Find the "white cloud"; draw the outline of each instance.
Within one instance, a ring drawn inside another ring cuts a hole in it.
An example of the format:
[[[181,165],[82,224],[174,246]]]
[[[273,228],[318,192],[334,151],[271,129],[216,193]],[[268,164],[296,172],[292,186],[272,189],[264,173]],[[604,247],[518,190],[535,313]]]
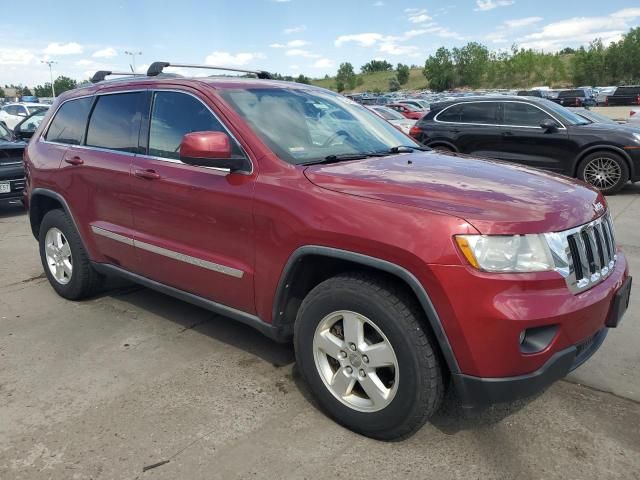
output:
[[[343,35],[338,37],[334,42],[335,46],[340,47],[347,43],[355,43],[363,47],[371,47],[384,38],[384,35],[377,33],[363,33],[357,34]]]
[[[433,19],[427,14],[427,9],[421,8],[407,8],[403,11],[407,14],[407,20],[412,23],[424,23]]]
[[[0,65],[26,65],[32,62],[36,58],[34,54],[30,51],[26,49],[0,48]]]
[[[44,53],[50,55],[69,55],[82,54],[84,50],[83,46],[75,42],[71,42],[62,44],[60,43],[54,42],[49,44],[44,50]]]
[[[259,53],[242,53],[232,54],[228,52],[220,51],[215,51],[206,57],[205,63],[209,65],[226,66],[244,66],[256,59],[264,58],[264,55]]]
[[[306,31],[307,29],[306,25],[300,25],[298,26],[297,26],[286,28],[282,32],[286,35],[297,33],[300,33]]]
[[[112,58],[118,56],[117,52],[114,48],[110,47],[99,50],[98,50],[92,54],[92,57],[97,58]]]
[[[331,68],[335,66],[335,63],[331,60],[327,58],[320,58],[313,63],[312,67],[315,68],[321,69],[322,68]]]
[[[314,58],[318,58],[321,56],[313,53],[303,49],[291,49],[286,51],[286,55],[289,56],[295,57]]]
[[[514,31],[521,30],[534,25],[542,21],[543,17],[524,17],[526,18],[515,19],[506,21],[492,32],[484,37],[486,41],[494,43],[508,43],[509,39],[513,39]]]
[[[87,59],[81,59],[74,63],[78,66],[85,66],[83,67],[95,65],[95,62],[91,60]]]
[[[499,7],[504,7],[509,6],[514,4],[516,2],[513,0],[476,0],[477,8],[473,9],[476,11],[487,11],[492,10]]]
[[[419,48],[415,46],[411,45],[399,45],[392,42],[384,42],[380,44],[379,51],[386,54],[391,55],[411,56],[415,56],[419,55]]]
[[[292,1],[293,0],[271,0],[275,3],[288,3]]]
[[[302,47],[309,44],[310,43],[304,40],[293,40],[284,44],[280,43],[275,43],[268,45],[272,48],[297,48]]]
[[[632,19],[640,17],[640,8],[627,8],[611,14],[611,17],[616,18],[628,19]]]
[[[511,20],[503,22],[507,28],[514,29],[521,28],[533,25],[543,20],[543,17],[526,17],[524,18]]]
[[[379,0],[375,2],[372,5],[372,6],[377,7],[381,7],[385,5],[383,1]]]

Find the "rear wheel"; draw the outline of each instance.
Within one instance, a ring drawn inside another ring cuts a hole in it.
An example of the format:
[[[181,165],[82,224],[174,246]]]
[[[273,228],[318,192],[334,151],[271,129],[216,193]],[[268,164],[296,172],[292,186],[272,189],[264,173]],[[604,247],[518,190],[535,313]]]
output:
[[[444,152],[454,152],[453,148],[450,147],[445,145],[436,145],[436,146],[429,147],[433,149],[434,150]]]
[[[620,155],[607,151],[603,151],[593,153],[584,158],[578,169],[578,178],[588,183],[598,189],[604,194],[614,194],[620,191],[629,180],[629,169],[626,162]]]
[[[40,226],[39,237],[40,256],[47,277],[51,285],[58,294],[67,299],[77,300],[90,296],[95,293],[99,286],[101,277],[93,268],[73,223],[63,210],[52,210],[45,215]]]
[[[359,433],[382,440],[392,440],[408,436],[417,431],[440,406],[444,392],[443,376],[436,348],[430,335],[422,328],[420,308],[412,298],[387,279],[359,274],[337,276],[325,281],[312,290],[302,303],[295,326],[294,340],[298,365],[303,376],[321,407],[339,423]]]

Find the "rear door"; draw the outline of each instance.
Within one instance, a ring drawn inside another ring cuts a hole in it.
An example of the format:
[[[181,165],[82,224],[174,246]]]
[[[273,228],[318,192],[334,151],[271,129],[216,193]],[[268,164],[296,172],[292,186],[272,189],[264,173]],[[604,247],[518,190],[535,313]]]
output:
[[[61,176],[66,190],[63,195],[71,200],[70,204],[80,219],[81,228],[86,229],[85,238],[89,238],[98,255],[98,260],[114,264],[128,270],[134,270],[137,264],[133,244],[134,235],[131,202],[133,184],[130,173],[133,156],[137,153],[142,113],[148,100],[148,93],[143,91],[97,94],[93,103],[82,145],[72,146],[64,153]]]
[[[545,111],[535,105],[523,102],[509,101],[502,103],[502,119],[500,152],[496,152],[496,158],[563,173],[569,169],[570,163],[576,154],[576,148],[573,144],[564,125]],[[546,131],[539,125],[546,120],[550,120],[556,123],[558,128],[553,131]]]
[[[144,276],[159,282],[245,312],[256,312],[253,291],[254,239],[252,204],[254,184],[257,173],[231,173],[227,170],[183,164],[180,160],[180,143],[185,134],[197,131],[229,131],[200,91],[180,90],[158,90],[153,93],[150,120],[145,130],[148,140],[148,154],[134,158],[133,208],[136,232],[136,247],[139,257],[139,268]],[[236,155],[246,155],[234,138],[230,135]]]
[[[454,139],[454,143],[459,152],[483,157],[494,158],[496,152],[499,148],[501,138],[499,130],[496,125],[498,117],[498,102],[482,101],[480,102],[466,102],[455,105],[437,115],[436,120],[441,131],[443,130],[447,133],[446,137]]]

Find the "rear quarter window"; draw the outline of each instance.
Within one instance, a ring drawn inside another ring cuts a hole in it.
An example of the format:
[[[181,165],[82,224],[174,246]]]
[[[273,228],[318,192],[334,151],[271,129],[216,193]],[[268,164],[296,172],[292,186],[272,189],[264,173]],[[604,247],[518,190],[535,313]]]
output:
[[[88,114],[93,98],[91,96],[67,101],[58,109],[45,135],[45,140],[53,142],[75,145],[80,145],[84,133]]]
[[[462,105],[458,104],[460,105],[455,105],[448,108],[437,114],[436,119],[437,121],[444,122],[458,123],[461,122]]]

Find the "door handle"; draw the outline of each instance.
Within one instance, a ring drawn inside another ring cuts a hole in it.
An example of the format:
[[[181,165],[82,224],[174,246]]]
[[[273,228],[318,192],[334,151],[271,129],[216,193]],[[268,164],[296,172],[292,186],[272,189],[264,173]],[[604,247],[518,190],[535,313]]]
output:
[[[134,175],[139,178],[147,179],[148,180],[152,180],[159,179],[160,175],[156,172],[154,170],[148,169],[146,170],[136,170],[134,171]]]
[[[515,135],[512,132],[508,131],[507,132],[503,132],[502,135],[504,137],[509,137]]]
[[[71,165],[81,165],[85,162],[78,156],[74,156],[70,158],[65,158],[65,162]]]

